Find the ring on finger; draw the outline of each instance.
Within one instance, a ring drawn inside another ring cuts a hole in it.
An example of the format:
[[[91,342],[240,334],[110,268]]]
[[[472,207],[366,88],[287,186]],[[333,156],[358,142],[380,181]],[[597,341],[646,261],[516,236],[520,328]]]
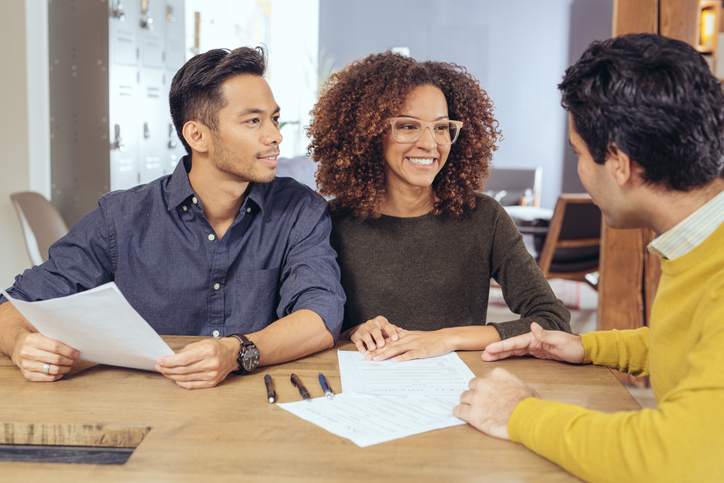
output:
[[[47,363],[43,363],[42,369],[44,374],[47,375],[49,375],[51,367],[51,365]]]

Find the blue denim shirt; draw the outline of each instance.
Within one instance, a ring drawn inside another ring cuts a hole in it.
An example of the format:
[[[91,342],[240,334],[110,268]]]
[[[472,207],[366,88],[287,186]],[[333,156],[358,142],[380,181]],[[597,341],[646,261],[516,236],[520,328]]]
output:
[[[109,193],[100,199],[98,208],[85,217],[49,249],[49,261],[25,271],[8,291],[13,296],[30,302],[74,294],[113,280],[135,310],[160,334],[196,335],[224,335],[257,331],[278,319],[300,309],[309,309],[320,315],[335,341],[340,333],[345,299],[335,252],[330,245],[331,220],[326,202],[310,189],[289,178],[277,178],[269,184],[252,183],[238,215],[222,239],[216,237],[189,182],[190,158],[183,158],[172,174],[129,190]]]

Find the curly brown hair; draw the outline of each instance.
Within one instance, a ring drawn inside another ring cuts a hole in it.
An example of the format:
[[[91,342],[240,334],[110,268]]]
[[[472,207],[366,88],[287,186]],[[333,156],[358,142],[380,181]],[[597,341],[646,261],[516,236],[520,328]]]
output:
[[[380,217],[379,206],[385,193],[385,164],[383,152],[383,137],[389,126],[386,120],[397,115],[410,92],[420,85],[434,85],[442,91],[447,101],[450,119],[461,120],[464,124],[456,143],[452,145],[448,160],[433,182],[433,188],[436,198],[433,214],[447,213],[459,217],[476,206],[475,191],[487,174],[490,160],[500,136],[497,122],[493,116],[493,103],[474,77],[462,67],[445,62],[419,62],[411,58],[389,52],[371,55],[350,65],[331,76],[312,112],[312,121],[308,131],[311,141],[308,150],[309,154],[318,164],[316,179],[321,194],[335,197],[333,204],[334,209],[351,210],[357,218]]]

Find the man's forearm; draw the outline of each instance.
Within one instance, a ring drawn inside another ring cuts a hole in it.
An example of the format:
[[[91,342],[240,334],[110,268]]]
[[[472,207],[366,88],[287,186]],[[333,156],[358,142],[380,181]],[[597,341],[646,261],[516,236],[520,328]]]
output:
[[[0,352],[8,357],[12,356],[18,337],[24,333],[34,332],[33,327],[29,325],[25,319],[10,302],[0,303]]]
[[[333,346],[334,340],[321,317],[311,310],[302,309],[276,321],[260,331],[246,335],[258,347],[260,354],[260,365],[264,366],[281,363],[297,359],[315,353]]]

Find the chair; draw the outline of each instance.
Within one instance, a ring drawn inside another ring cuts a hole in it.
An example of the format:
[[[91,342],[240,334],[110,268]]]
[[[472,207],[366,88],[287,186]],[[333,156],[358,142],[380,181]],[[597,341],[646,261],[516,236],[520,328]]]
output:
[[[601,212],[588,195],[582,194],[562,194],[558,199],[542,249],[539,261],[539,265],[545,277],[549,279],[558,278],[581,281],[586,281],[585,275],[598,270],[601,229]]]
[[[19,218],[29,257],[33,265],[40,265],[48,259],[48,250],[50,246],[68,232],[67,226],[56,208],[42,195],[36,192],[21,192],[13,193],[9,196]]]
[[[488,178],[483,181],[481,188],[484,192],[494,198],[503,206],[519,205],[540,206],[542,183],[542,167],[536,167],[532,168],[491,168]]]

